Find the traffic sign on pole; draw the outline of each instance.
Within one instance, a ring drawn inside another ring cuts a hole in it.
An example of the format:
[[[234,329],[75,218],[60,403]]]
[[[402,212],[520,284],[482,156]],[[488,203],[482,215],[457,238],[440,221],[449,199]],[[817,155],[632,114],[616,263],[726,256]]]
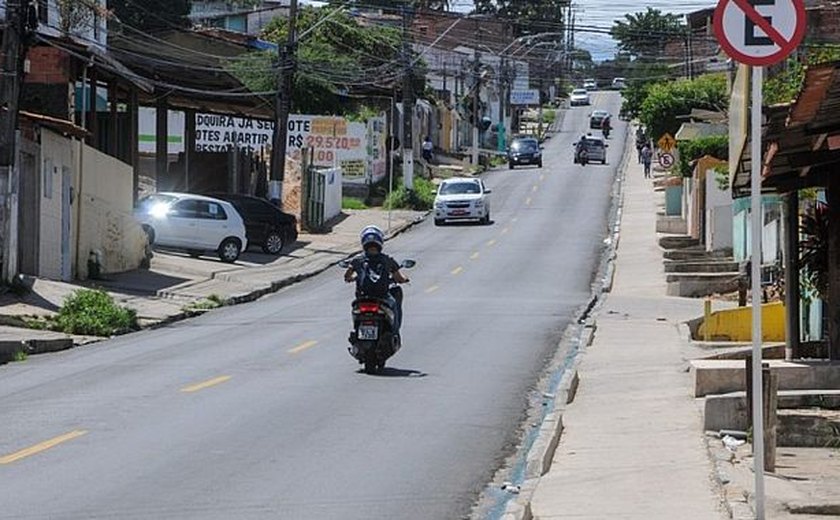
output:
[[[805,34],[806,26],[806,13],[803,0],[721,0],[715,10],[713,22],[716,35],[719,42],[728,55],[737,61],[748,65],[759,66],[771,65],[785,58],[798,46]]]
[[[658,147],[663,151],[669,153],[673,150],[676,144],[676,141],[673,136],[669,133],[665,133],[657,142]]]
[[[674,156],[669,153],[663,153],[659,155],[659,162],[660,166],[667,169],[672,167],[675,161]]]
[[[728,55],[738,62],[752,66],[751,149],[751,233],[752,365],[752,396],[753,452],[755,485],[754,496],[756,520],[765,520],[764,459],[764,421],[762,387],[762,345],[763,335],[761,301],[761,269],[762,223],[763,211],[761,189],[762,180],[761,176],[762,156],[761,134],[763,95],[763,66],[771,65],[782,60],[795,50],[803,38],[806,28],[806,13],[803,0],[720,0],[714,14],[714,29],[719,42]]]

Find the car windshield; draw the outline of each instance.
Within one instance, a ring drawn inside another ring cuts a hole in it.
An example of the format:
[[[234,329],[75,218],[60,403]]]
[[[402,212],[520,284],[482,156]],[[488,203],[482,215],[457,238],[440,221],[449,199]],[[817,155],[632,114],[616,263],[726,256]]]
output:
[[[511,150],[524,151],[531,151],[537,149],[537,144],[536,140],[527,139],[529,140],[514,140],[511,146]]]
[[[584,89],[575,89],[574,91],[573,89],[572,95],[586,95],[587,93],[588,92]]]
[[[604,146],[604,145],[603,141],[596,139],[586,139],[586,144],[588,147],[595,148],[600,148]]]
[[[441,186],[440,193],[442,195],[479,194],[481,191],[478,183],[470,181],[471,182],[451,182],[445,183]]]
[[[138,204],[138,207],[141,211],[148,212],[153,208],[163,206],[167,206],[176,200],[178,198],[170,195],[154,194],[141,199]]]

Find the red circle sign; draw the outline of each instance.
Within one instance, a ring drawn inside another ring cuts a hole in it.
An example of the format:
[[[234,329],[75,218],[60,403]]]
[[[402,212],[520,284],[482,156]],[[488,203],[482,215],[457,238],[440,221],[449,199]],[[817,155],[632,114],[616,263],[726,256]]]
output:
[[[748,65],[763,66],[774,64],[784,59],[797,47],[804,37],[806,29],[806,12],[803,0],[720,0],[715,10],[713,23],[717,39],[726,53],[735,60]]]

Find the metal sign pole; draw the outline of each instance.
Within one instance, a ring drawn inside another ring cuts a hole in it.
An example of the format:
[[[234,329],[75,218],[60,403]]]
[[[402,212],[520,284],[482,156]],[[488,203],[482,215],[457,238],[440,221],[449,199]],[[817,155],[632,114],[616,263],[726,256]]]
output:
[[[752,337],[752,371],[753,451],[755,486],[755,504],[756,520],[765,520],[764,462],[764,434],[762,368],[762,339],[761,272],[762,216],[763,212],[761,186],[762,182],[761,173],[763,160],[761,141],[762,113],[762,96],[763,68],[759,66],[752,66],[751,146],[751,219]]]

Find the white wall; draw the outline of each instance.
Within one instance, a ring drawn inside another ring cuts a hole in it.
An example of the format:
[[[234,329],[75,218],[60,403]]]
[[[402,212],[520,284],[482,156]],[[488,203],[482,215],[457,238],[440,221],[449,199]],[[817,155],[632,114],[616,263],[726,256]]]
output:
[[[722,189],[717,185],[715,169],[711,169],[706,172],[706,219],[705,242],[708,251],[712,251],[724,249],[729,249],[733,247],[733,213],[731,192],[727,189]]]
[[[63,170],[68,169],[73,173],[77,168],[76,158],[73,141],[46,129],[41,130],[41,150],[40,167],[41,179],[40,212],[39,276],[52,279],[69,281],[73,274],[62,269],[63,260],[62,243],[62,199],[65,190],[70,190],[72,186],[63,184]]]

